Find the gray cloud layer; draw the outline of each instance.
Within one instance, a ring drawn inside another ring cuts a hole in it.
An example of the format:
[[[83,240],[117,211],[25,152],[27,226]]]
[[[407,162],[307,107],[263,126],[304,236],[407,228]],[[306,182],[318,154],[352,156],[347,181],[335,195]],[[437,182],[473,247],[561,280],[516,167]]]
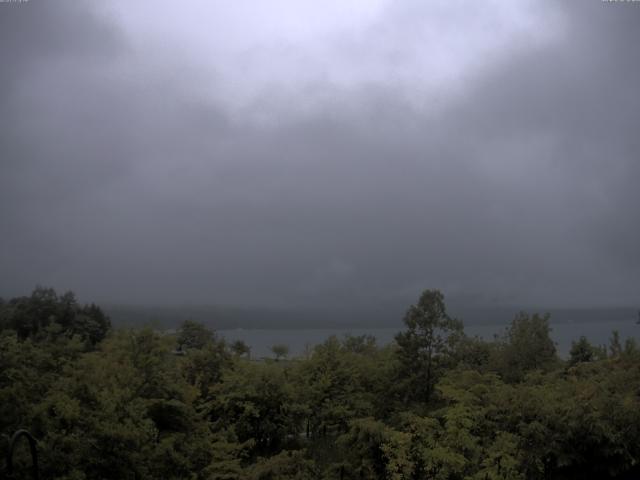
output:
[[[38,283],[73,289],[84,297],[106,301],[271,304],[354,304],[413,299],[421,288],[439,287],[451,296],[474,302],[588,306],[638,303],[640,286],[640,160],[639,156],[640,8],[635,4],[593,2],[548,4],[541,13],[564,21],[561,34],[549,42],[531,42],[521,36],[475,64],[455,87],[434,87],[415,96],[405,79],[373,77],[346,85],[323,78],[282,87],[271,82],[241,108],[209,93],[220,79],[170,53],[161,69],[143,55],[115,18],[85,2],[34,2],[0,5],[0,109],[0,296],[23,293]],[[427,14],[417,1],[409,15],[383,10],[385,17],[367,34],[413,31],[403,23]],[[359,36],[359,48],[351,46],[355,71],[367,37]]]

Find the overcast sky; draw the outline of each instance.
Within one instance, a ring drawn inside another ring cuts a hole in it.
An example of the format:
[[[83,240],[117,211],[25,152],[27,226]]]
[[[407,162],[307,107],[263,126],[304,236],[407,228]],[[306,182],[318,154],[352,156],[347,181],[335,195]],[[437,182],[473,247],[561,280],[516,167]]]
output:
[[[193,303],[249,305],[354,305],[414,300],[423,288],[441,288],[447,297],[477,304],[552,306],[639,305],[640,293],[640,2],[559,1],[279,0],[32,1],[0,5],[0,297],[26,294],[37,284],[75,290],[81,300],[124,303]]]

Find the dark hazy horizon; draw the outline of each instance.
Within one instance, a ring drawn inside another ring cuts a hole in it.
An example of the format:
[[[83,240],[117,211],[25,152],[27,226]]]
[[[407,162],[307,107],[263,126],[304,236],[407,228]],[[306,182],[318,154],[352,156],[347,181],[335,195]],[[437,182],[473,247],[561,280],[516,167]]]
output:
[[[37,284],[76,292],[81,301],[145,305],[215,305],[284,307],[400,305],[415,301],[421,289],[438,287],[454,304],[494,306],[587,307],[637,306],[640,301],[640,2],[575,2],[326,1],[216,2],[32,0],[0,4],[0,298],[28,294]]]

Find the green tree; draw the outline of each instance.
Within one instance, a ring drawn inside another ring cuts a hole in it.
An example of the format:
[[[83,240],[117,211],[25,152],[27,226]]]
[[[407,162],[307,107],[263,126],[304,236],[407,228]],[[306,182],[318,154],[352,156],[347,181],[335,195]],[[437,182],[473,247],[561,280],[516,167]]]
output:
[[[311,459],[306,458],[304,451],[283,450],[283,451],[273,456],[265,458],[260,458],[251,468],[248,476],[249,480],[310,480],[318,477],[317,467]]]
[[[68,337],[77,336],[91,349],[106,336],[111,327],[110,320],[99,307],[93,304],[83,306],[78,303],[73,292],[67,292],[59,297],[53,288],[36,287],[30,296],[16,297],[0,304],[0,329],[10,329],[15,331],[20,339],[31,338],[37,340],[44,340],[53,336],[64,336]]]
[[[596,359],[598,354],[598,350],[587,340],[585,336],[581,336],[578,341],[573,341],[572,346],[570,350],[570,355],[569,364],[574,365],[578,363],[590,362]]]
[[[191,320],[185,320],[182,323],[178,331],[178,335],[177,340],[178,350],[201,349],[214,340],[214,332],[209,329],[202,323]]]
[[[609,347],[610,355],[613,359],[619,357],[623,353],[623,349],[621,343],[619,333],[617,330],[613,330],[612,335],[610,339],[610,343]]]
[[[409,434],[398,431],[373,418],[368,417],[356,419],[350,423],[349,430],[338,439],[337,443],[342,456],[346,461],[340,467],[344,468],[346,478],[381,479],[398,480],[416,478],[426,478],[413,476],[415,466],[410,458],[409,450],[411,438]]]
[[[489,369],[491,362],[492,356],[494,356],[496,347],[494,343],[485,341],[482,338],[463,336],[457,344],[455,352],[455,359],[456,363],[460,368],[476,370],[483,372]]]
[[[133,331],[121,331],[107,339],[98,351],[85,354],[76,362],[65,369],[42,399],[34,407],[34,415],[31,422],[33,432],[41,441],[42,464],[48,478],[83,478],[92,479],[129,478],[196,478],[191,475],[205,468],[211,461],[209,427],[193,406],[198,392],[183,379],[176,364],[181,358],[171,355],[161,336],[148,329]]]
[[[277,453],[284,445],[288,437],[296,438],[301,426],[301,415],[295,399],[292,385],[287,381],[287,370],[280,363],[268,362],[257,363],[243,361],[236,364],[233,370],[226,370],[221,384],[217,385],[208,405],[209,417],[216,428],[232,430],[240,443],[253,442],[250,452],[253,456]]]
[[[377,352],[376,339],[373,335],[367,335],[353,336],[347,333],[343,340],[343,346],[346,351],[357,354],[373,354]]]
[[[496,367],[505,380],[512,382],[521,381],[527,372],[538,369],[548,371],[559,364],[555,344],[550,336],[549,314],[541,315],[537,314],[529,315],[523,311],[516,315],[502,340],[496,356]]]
[[[240,357],[245,355],[250,358],[251,347],[242,340],[237,340],[232,342],[230,346],[231,350],[236,356]]]
[[[212,340],[201,348],[191,350],[188,355],[182,357],[180,363],[183,375],[189,384],[197,388],[200,394],[200,401],[205,402],[209,400],[211,395],[212,390],[222,379],[225,370],[231,367],[232,361],[231,356],[226,347],[224,341],[218,341]]]
[[[271,349],[274,354],[276,358],[276,360],[279,360],[288,356],[289,352],[289,348],[287,345],[281,344],[276,344],[271,347]]]
[[[396,335],[395,339],[398,346],[397,353],[400,366],[399,379],[403,391],[404,401],[410,400],[428,402],[433,394],[435,384],[445,368],[451,364],[454,358],[455,347],[463,334],[463,327],[461,322],[452,318],[447,314],[443,294],[437,290],[425,290],[421,295],[417,304],[411,306],[405,315],[404,320],[407,330]]]
[[[369,416],[377,409],[376,401],[387,389],[384,381],[388,379],[389,363],[380,358],[364,354],[356,354],[346,349],[334,335],[316,347],[310,359],[302,363],[297,370],[294,378],[300,404],[304,405],[307,416],[306,430],[308,435],[316,438],[332,436],[346,431],[351,420],[360,416]]]

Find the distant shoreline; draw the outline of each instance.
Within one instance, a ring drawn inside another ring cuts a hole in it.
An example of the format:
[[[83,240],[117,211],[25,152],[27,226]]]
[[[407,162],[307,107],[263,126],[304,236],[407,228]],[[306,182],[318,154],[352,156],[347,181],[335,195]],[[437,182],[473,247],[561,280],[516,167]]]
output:
[[[185,318],[201,322],[216,330],[247,329],[300,330],[329,328],[333,329],[350,328],[358,329],[367,328],[403,328],[402,318],[407,307],[387,306],[379,308],[317,308],[301,309],[242,308],[210,306],[175,306],[167,307],[108,305],[103,308],[116,326],[133,326],[149,325],[159,328],[176,328]],[[605,323],[628,322],[635,325],[638,309],[630,307],[600,308],[563,308],[541,309],[521,307],[453,307],[449,309],[450,315],[463,321],[466,326],[483,326],[508,325],[519,311],[550,313],[550,324],[557,325],[580,323]]]

